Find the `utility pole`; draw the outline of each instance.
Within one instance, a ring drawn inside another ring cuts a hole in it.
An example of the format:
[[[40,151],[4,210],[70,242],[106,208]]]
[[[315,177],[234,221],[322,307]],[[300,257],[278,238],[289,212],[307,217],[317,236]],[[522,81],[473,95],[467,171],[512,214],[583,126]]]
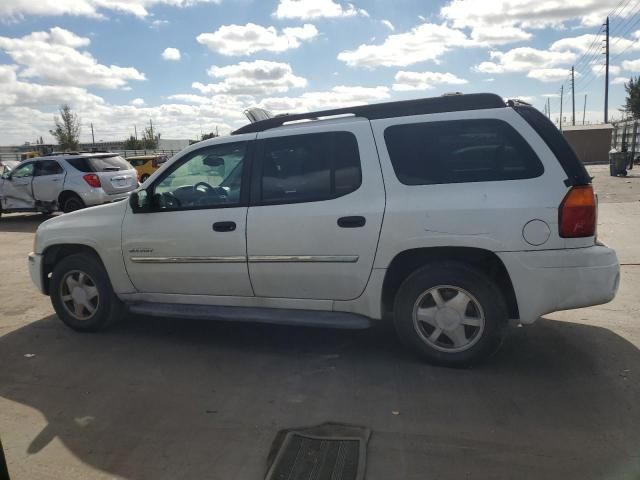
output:
[[[136,141],[138,140],[137,133],[137,127],[134,123],[134,136]]]
[[[153,139],[155,138],[153,132],[153,128],[152,119],[150,119],[150,128],[151,138]]]
[[[94,130],[93,123],[89,124],[91,125],[92,141],[92,146],[95,147],[95,141]]]
[[[563,89],[564,85],[561,86],[560,103],[560,108],[559,127],[560,131],[562,131],[562,123],[563,103]]]
[[[609,18],[607,16],[605,26],[605,36],[606,34],[605,43],[605,82],[604,105],[604,124],[608,123],[608,104],[609,82]]]
[[[586,124],[585,123],[586,108],[587,100],[587,94],[585,94],[584,102],[583,113],[582,125]]]
[[[572,66],[571,69],[571,77],[572,99],[572,125],[575,126],[575,73],[574,66]]]

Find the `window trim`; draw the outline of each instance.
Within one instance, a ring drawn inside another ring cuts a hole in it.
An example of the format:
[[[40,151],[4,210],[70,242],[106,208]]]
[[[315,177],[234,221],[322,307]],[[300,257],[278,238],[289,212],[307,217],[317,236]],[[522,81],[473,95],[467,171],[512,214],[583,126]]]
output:
[[[145,189],[149,195],[149,199],[153,198],[153,193],[157,184],[163,180],[174,171],[196,155],[205,150],[224,145],[240,144],[244,143],[247,145],[242,167],[240,195],[240,201],[232,204],[208,205],[200,206],[182,207],[171,209],[159,209],[151,204],[147,210],[133,213],[166,213],[175,212],[220,209],[245,207],[249,207],[249,196],[250,184],[249,186],[251,168],[255,154],[255,140],[241,140],[207,145],[190,151],[171,165]]]
[[[319,132],[300,132],[283,134],[283,135],[263,137],[256,140],[255,158],[253,162],[251,173],[251,188],[249,202],[249,206],[270,206],[309,203],[315,203],[334,200],[354,193],[362,188],[363,182],[362,162],[358,137],[353,131],[340,129],[342,130],[327,130]],[[319,135],[328,133],[346,133],[351,135],[355,141],[358,155],[358,164],[360,172],[360,182],[357,188],[346,193],[336,194],[329,196],[314,197],[302,199],[282,200],[261,200],[262,192],[262,174],[266,140],[279,139],[307,135]]]
[[[450,185],[473,184],[495,182],[501,182],[530,180],[541,177],[546,171],[545,166],[537,152],[529,143],[520,131],[507,121],[500,118],[490,117],[488,118],[465,118],[441,120],[436,119],[416,122],[399,123],[386,126],[382,132],[387,155],[396,179],[401,184],[408,187],[420,187],[438,185]],[[390,128],[420,125],[451,123],[458,122],[480,122],[493,121],[507,126],[513,133],[517,135],[530,151],[538,162],[540,169],[538,174],[521,178],[515,178],[491,179],[472,181],[464,181],[446,182],[438,181],[427,183],[406,183],[401,178],[394,164],[388,144],[387,133]]]

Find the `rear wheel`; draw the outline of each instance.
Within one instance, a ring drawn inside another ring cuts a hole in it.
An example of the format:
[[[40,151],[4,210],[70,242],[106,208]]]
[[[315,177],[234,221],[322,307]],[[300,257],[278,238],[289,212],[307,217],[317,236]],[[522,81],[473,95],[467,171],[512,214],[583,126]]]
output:
[[[84,208],[85,208],[85,204],[81,198],[75,194],[71,194],[64,198],[62,205],[62,212],[67,213]]]
[[[124,306],[113,292],[108,276],[103,266],[94,255],[82,253],[66,257],[55,266],[51,277],[50,294],[52,303],[59,318],[67,325],[75,330],[85,332],[93,332],[102,329],[122,317],[125,312]]]
[[[401,286],[395,300],[394,321],[399,337],[404,344],[428,362],[439,365],[453,367],[471,366],[493,354],[500,344],[507,321],[507,310],[504,298],[496,284],[479,270],[465,264],[452,262],[427,265],[410,275]]]

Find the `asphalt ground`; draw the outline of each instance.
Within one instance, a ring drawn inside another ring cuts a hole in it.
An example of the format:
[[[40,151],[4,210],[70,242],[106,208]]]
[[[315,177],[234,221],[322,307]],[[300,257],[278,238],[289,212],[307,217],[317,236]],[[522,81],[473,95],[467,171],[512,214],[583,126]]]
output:
[[[547,315],[531,327],[511,328],[501,350],[483,366],[470,370],[453,370],[423,365],[400,347],[389,324],[358,332],[220,322],[134,317],[101,334],[77,334],[57,320],[48,298],[37,293],[29,280],[26,263],[40,215],[6,215],[0,221],[0,434],[12,479],[263,479],[270,445],[278,430],[333,421],[366,426],[374,431],[369,441],[367,479],[640,479],[640,166],[626,178],[610,178],[605,165],[590,168],[600,195],[599,238],[617,249],[622,266],[622,284],[617,298],[607,305]]]

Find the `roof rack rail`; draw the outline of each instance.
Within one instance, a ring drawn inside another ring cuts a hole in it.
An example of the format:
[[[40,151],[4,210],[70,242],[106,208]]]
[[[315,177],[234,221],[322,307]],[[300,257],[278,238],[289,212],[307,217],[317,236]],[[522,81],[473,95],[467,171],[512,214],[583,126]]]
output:
[[[314,120],[318,118],[350,114],[371,120],[376,119],[425,114],[507,107],[504,100],[497,94],[483,93],[476,94],[452,95],[412,100],[407,100],[349,107],[297,114],[285,114],[248,124],[232,132],[233,135],[247,133],[260,132],[281,126],[285,123],[301,120]]]

